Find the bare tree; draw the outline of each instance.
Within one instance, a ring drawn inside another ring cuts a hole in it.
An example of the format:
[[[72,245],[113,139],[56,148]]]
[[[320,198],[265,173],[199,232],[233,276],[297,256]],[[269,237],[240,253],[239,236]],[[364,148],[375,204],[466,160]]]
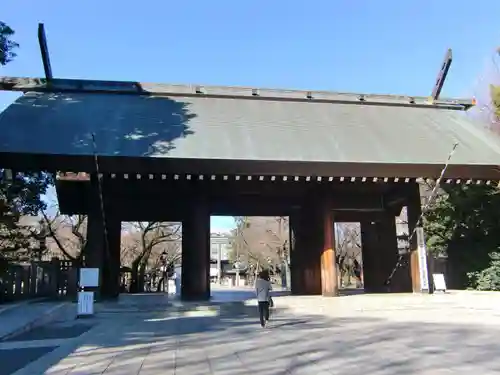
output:
[[[87,215],[78,215],[70,216],[61,214],[58,207],[57,201],[47,204],[47,210],[42,210],[41,215],[47,231],[47,247],[52,255],[60,255],[67,259],[75,261],[81,261],[83,251],[87,242]]]
[[[289,217],[278,216],[274,217],[268,218],[265,223],[266,231],[265,235],[263,239],[267,246],[277,254],[277,264],[283,282],[283,275],[284,277],[285,285],[289,287],[291,285],[290,256],[290,251],[291,247],[289,237],[290,232],[289,229]]]
[[[260,256],[260,252],[256,251],[256,247],[252,240],[252,236],[248,234],[248,230],[251,226],[247,217],[235,217],[236,227],[232,232],[232,250],[229,255],[230,259],[236,264],[243,264],[250,269],[258,268],[263,261],[263,257]]]
[[[159,222],[138,222],[134,224],[133,231],[138,232],[139,240],[139,251],[131,263],[132,278],[131,291],[136,292],[143,290],[144,275],[152,257],[153,253],[156,249],[160,249],[163,244],[170,242],[180,241],[181,237],[181,227],[179,223]],[[160,254],[164,251],[162,250]]]
[[[140,255],[141,249],[140,232],[130,231],[125,228],[125,229],[122,235],[121,240],[120,259],[121,265],[127,267],[131,267],[133,261],[136,257]]]
[[[361,264],[361,236],[359,223],[337,223],[335,227],[336,233],[336,252],[338,266],[341,280],[344,281],[347,275],[347,284],[350,285],[350,278],[353,272],[354,260],[356,260]]]
[[[275,270],[281,270],[284,261],[287,257],[289,249],[288,232],[288,219],[281,217],[235,217],[235,221],[237,226],[233,233],[233,250],[231,254],[233,261],[238,261],[247,266],[249,270],[257,272],[264,267],[269,267]]]
[[[468,111],[468,115],[478,120],[494,132],[500,133],[500,47],[488,57],[484,70],[475,83],[472,91],[477,103],[475,107]]]

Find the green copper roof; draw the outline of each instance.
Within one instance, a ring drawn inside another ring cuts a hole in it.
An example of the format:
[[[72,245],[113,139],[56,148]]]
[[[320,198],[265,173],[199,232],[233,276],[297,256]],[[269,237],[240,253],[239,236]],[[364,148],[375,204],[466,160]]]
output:
[[[47,93],[33,92],[25,94],[0,114],[0,147],[2,152],[68,155],[92,155],[91,133],[95,134],[98,154],[113,156],[134,156],[178,158],[330,162],[443,164],[455,141],[460,144],[452,160],[453,164],[500,165],[500,139],[469,119],[464,111],[426,107],[397,106],[380,104],[338,103],[233,97],[184,96],[180,94],[175,96],[136,95],[102,93]]]

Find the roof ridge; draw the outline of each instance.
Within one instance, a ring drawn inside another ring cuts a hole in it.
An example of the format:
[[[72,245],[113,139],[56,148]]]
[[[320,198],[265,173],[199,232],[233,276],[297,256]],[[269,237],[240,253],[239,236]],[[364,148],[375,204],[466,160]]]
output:
[[[0,77],[0,90],[30,92],[69,92],[127,94],[169,96],[199,96],[238,99],[251,99],[314,102],[325,102],[349,104],[386,105],[400,105],[416,107],[430,107],[467,110],[475,104],[474,99],[451,99],[447,98],[434,100],[430,97],[392,94],[380,94],[346,93],[332,91],[316,90],[279,89],[238,86],[225,86],[209,85],[148,83],[129,81],[117,81],[70,79],[53,79],[49,81],[43,78],[21,77]]]

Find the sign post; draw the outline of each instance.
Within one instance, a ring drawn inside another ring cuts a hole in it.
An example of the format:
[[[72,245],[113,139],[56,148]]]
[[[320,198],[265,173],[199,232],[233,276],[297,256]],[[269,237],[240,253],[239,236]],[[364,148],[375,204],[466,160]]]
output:
[[[85,291],[82,291],[78,292],[78,307],[77,316],[80,317],[86,316],[90,316],[94,314],[94,292],[90,291],[89,292]]]
[[[94,291],[89,291],[85,288],[97,288],[99,285],[99,268],[80,268],[79,283],[80,290],[78,293],[78,299],[77,316],[80,317],[86,316],[90,316],[94,315]]]
[[[444,274],[433,274],[433,281],[435,289],[435,290],[440,291],[441,291],[444,293],[446,293],[447,289],[446,283],[445,281]]]
[[[419,268],[420,290],[422,293],[426,293],[433,294],[433,289],[429,280],[428,261],[428,256],[426,247],[425,240],[424,232],[422,227],[417,227],[416,230],[417,241],[418,263]]]

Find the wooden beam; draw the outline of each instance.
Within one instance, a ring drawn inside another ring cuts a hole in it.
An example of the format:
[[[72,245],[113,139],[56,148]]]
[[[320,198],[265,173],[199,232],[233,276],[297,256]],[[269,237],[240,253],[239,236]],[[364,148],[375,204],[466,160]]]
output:
[[[361,177],[374,174],[381,178],[393,178],[397,175],[400,181],[414,182],[411,179],[423,176],[439,176],[443,164],[386,163],[325,162],[249,160],[173,158],[133,157],[100,156],[100,172],[110,174],[139,173],[143,175],[184,173],[210,175],[267,175],[308,176],[312,174],[322,176],[350,176]],[[84,171],[93,172],[95,168],[95,161],[93,155],[69,155],[34,153],[20,153],[4,152],[0,152],[0,164],[6,168],[23,171]],[[474,164],[450,164],[444,176],[445,180],[460,179],[465,182],[469,180],[479,180],[481,184],[490,179],[492,184],[500,180],[500,172],[496,164]]]
[[[53,79],[52,71],[47,43],[44,25],[43,23],[38,23],[38,37],[40,48],[45,75],[47,82]]]
[[[442,99],[429,103],[428,97],[418,96],[380,95],[350,94],[331,92],[316,92],[314,100],[309,99],[300,91],[275,89],[259,90],[259,96],[252,95],[252,88],[215,86],[204,86],[203,93],[197,92],[196,85],[189,84],[183,85],[138,82],[132,81],[81,80],[75,79],[52,79],[49,86],[44,79],[28,77],[0,77],[0,90],[11,91],[62,92],[95,93],[166,96],[171,97],[197,97],[231,99],[262,100],[297,102],[309,102],[334,104],[373,105],[380,105],[427,108],[429,107],[454,109],[459,110],[473,106],[473,99]],[[359,95],[364,97],[364,101],[359,101]]]
[[[385,213],[383,210],[335,210],[333,211],[335,222],[339,223],[346,222],[350,222],[354,223],[366,221],[365,222],[374,222],[380,220]]]
[[[434,87],[431,96],[434,101],[438,100],[450,67],[452,62],[452,50],[448,49],[445,55],[445,57],[440,70]]]

